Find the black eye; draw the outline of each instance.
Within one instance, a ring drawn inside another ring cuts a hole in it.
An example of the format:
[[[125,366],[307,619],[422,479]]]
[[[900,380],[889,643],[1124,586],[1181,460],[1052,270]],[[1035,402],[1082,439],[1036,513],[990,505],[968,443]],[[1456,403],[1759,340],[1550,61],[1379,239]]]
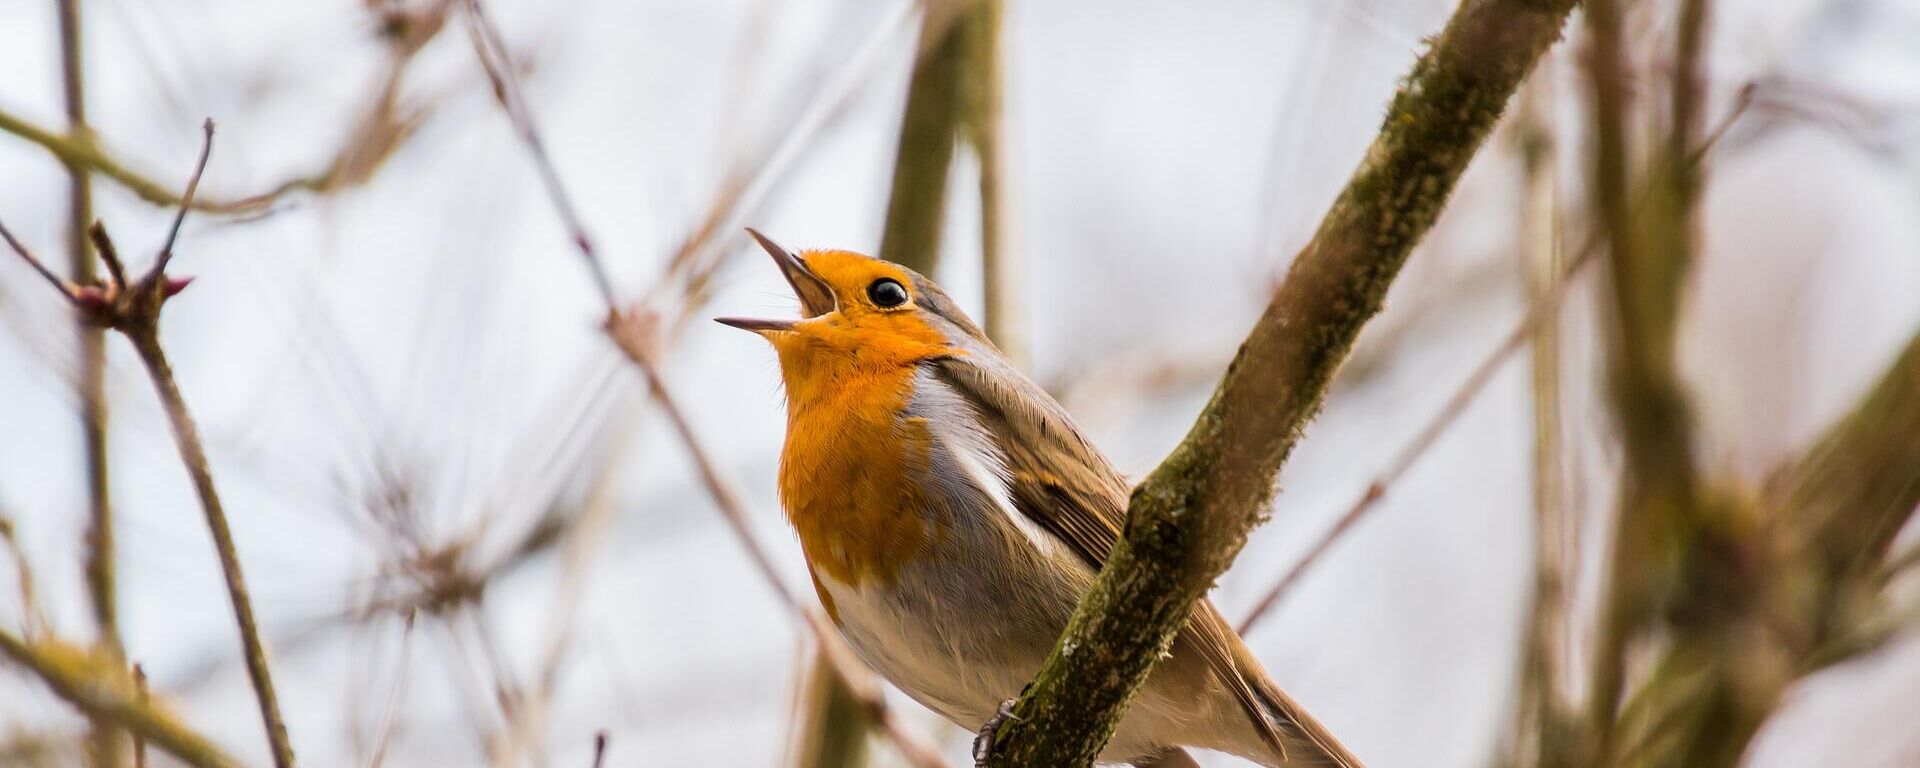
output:
[[[867,289],[867,295],[876,306],[883,308],[891,308],[905,304],[909,297],[905,288],[898,282],[889,278],[882,278],[871,283]]]

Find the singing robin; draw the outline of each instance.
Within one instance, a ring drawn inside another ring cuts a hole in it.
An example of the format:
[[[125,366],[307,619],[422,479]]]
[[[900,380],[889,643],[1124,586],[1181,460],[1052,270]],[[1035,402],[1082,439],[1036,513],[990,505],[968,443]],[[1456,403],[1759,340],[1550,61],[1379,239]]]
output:
[[[717,319],[766,338],[776,350],[786,393],[788,421],[778,480],[780,499],[799,540],[823,609],[863,660],[915,700],[970,730],[989,720],[1036,673],[1119,536],[1130,486],[1052,397],[1013,367],[950,297],[925,277],[890,262],[836,249],[792,253],[751,229],[799,297],[802,319]],[[1209,600],[1202,600],[1123,718],[1100,760],[1158,766],[1193,765],[1183,746],[1220,750],[1266,765],[1358,767],[1360,762],[1273,681]]]

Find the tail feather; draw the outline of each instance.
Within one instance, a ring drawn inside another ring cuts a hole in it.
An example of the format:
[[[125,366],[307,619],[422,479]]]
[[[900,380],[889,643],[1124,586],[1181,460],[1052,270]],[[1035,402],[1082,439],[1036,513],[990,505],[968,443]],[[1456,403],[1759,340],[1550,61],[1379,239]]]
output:
[[[1364,764],[1302,706],[1282,690],[1269,678],[1260,664],[1242,642],[1237,648],[1236,661],[1242,675],[1259,700],[1264,715],[1284,732],[1295,747],[1288,750],[1283,764],[1289,766],[1311,766],[1315,768],[1364,768]]]
[[[1148,758],[1138,760],[1134,762],[1135,768],[1200,768],[1199,763],[1185,749],[1173,748]]]

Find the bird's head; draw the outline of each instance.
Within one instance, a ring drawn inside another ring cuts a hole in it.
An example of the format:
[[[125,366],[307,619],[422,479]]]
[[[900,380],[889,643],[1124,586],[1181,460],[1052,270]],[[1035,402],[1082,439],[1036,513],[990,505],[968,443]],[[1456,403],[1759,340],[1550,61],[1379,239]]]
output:
[[[789,251],[755,230],[748,230],[769,254],[799,298],[801,319],[717,318],[717,322],[759,334],[774,344],[790,386],[797,376],[815,372],[861,370],[878,372],[909,367],[931,358],[992,348],[978,328],[943,291],[923,276],[897,264],[847,251],[829,250]]]

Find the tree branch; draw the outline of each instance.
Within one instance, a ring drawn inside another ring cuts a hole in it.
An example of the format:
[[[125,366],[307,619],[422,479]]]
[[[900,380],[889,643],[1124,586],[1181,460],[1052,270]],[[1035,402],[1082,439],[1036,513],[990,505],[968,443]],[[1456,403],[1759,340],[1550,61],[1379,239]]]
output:
[[[880,248],[880,257],[932,276],[939,259],[949,173],[963,109],[960,87],[967,60],[967,46],[961,16],[975,16],[981,4],[957,0],[925,2],[919,47],[909,85],[899,137],[891,191]]]
[[[1124,535],[1028,692],[1017,705],[986,763],[996,766],[1069,766],[1090,764],[1110,736],[1127,702],[1189,615],[1191,606],[1232,561],[1272,495],[1274,477],[1365,321],[1377,312],[1399,267],[1438,215],[1457,180],[1533,63],[1557,40],[1573,0],[1466,0],[1396,94],[1374,144],[1253,329],[1187,438],[1134,492]]]
[[[232,768],[241,764],[220,751],[212,742],[180,723],[171,713],[149,701],[135,680],[115,660],[88,656],[83,650],[49,641],[31,642],[0,629],[0,654],[32,672],[59,696],[94,720],[118,724],[195,768]]]
[[[868,764],[867,735],[877,727],[871,720],[870,711],[834,666],[823,649],[815,649],[798,706],[798,726],[800,730],[795,740],[791,764],[797,768],[853,768]]]
[[[75,386],[80,408],[89,521],[85,536],[85,577],[97,642],[110,657],[119,658],[122,653],[117,604],[115,530],[111,503],[108,440],[109,418],[105,388],[106,358],[104,329],[82,322],[75,324],[79,343],[79,363]],[[63,97],[70,136],[91,137],[86,115],[84,51],[79,0],[60,0],[57,13],[60,36]],[[86,232],[93,218],[92,179],[87,167],[67,161],[69,200],[66,234],[69,273],[82,285],[93,281],[97,267]],[[88,746],[90,764],[99,768],[116,768],[121,762],[121,734],[109,722],[94,720]]]
[[[1027,345],[1021,327],[1023,322],[1019,254],[1012,246],[1011,207],[1004,136],[1004,72],[1002,36],[1005,0],[971,0],[973,5],[959,24],[965,52],[962,86],[964,108],[961,117],[961,137],[972,147],[978,168],[984,328],[989,338],[1016,367],[1026,367]]]

